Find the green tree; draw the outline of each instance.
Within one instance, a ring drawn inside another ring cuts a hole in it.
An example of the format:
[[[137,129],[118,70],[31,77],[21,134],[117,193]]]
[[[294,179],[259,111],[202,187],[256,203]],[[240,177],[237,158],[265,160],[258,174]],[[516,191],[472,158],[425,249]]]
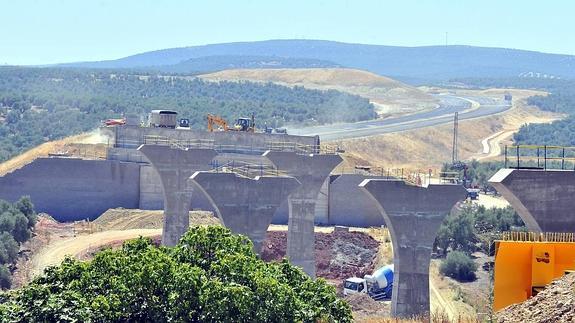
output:
[[[0,265],[0,289],[6,289],[10,288],[11,284],[11,275],[10,270],[5,266],[7,265]],[[0,314],[2,314],[2,312],[0,309]],[[4,316],[0,315],[0,318]]]
[[[175,248],[157,247],[148,239],[141,238],[125,243],[120,250],[105,250],[97,253],[92,261],[82,262],[68,258],[58,266],[48,268],[44,274],[25,287],[0,297],[0,312],[11,321],[106,321],[193,322],[208,321],[259,322],[316,322],[320,321],[351,322],[351,311],[348,304],[336,297],[335,289],[321,279],[313,281],[299,269],[284,261],[277,263],[264,263],[252,250],[252,244],[246,237],[234,235],[224,227],[196,227],[190,229]]]
[[[12,263],[16,261],[19,249],[18,242],[14,240],[13,236],[7,232],[0,232],[0,264],[5,264]]]
[[[15,240],[21,243],[26,241],[30,238],[29,223],[28,218],[23,214],[18,212],[14,216],[13,214],[14,222],[14,228],[12,232],[12,234]]]
[[[466,253],[459,251],[451,251],[447,256],[442,262],[440,266],[440,271],[443,275],[448,276],[461,281],[472,281],[476,279],[476,275],[477,265]]]
[[[34,206],[29,196],[25,196],[23,197],[22,197],[15,203],[14,207],[18,210],[23,214],[25,215],[28,220],[28,227],[32,229],[35,225],[37,221],[37,214],[36,214]]]

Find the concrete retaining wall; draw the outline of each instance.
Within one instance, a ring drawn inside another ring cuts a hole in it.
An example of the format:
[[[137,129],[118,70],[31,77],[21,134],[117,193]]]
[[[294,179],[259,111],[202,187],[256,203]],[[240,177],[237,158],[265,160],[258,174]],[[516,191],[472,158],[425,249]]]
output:
[[[385,224],[383,216],[380,211],[377,204],[359,188],[359,184],[366,179],[382,179],[382,177],[376,176],[367,176],[356,174],[345,174],[341,175],[332,175],[330,178],[331,183],[329,189],[329,216],[328,223],[337,225],[361,227],[380,226]]]
[[[128,208],[138,208],[139,204],[140,184],[140,170],[138,164],[106,160],[86,160],[67,158],[39,158],[33,162],[0,178],[0,199],[14,201],[25,194],[30,196],[38,212],[45,212],[51,215],[59,221],[69,221],[85,219],[94,219],[109,208],[121,207]]]
[[[205,130],[193,129],[189,130],[162,128],[150,128],[131,126],[124,126],[120,127],[115,127],[115,140],[116,147],[131,148],[135,149],[144,143],[145,136],[155,136],[168,137],[175,140],[212,140],[216,146],[216,150],[223,152],[218,146],[241,146],[248,150],[262,151],[266,149],[269,143],[278,142],[284,142],[295,143],[303,145],[319,145],[319,137],[285,135],[281,134],[252,133],[240,132],[206,132]]]

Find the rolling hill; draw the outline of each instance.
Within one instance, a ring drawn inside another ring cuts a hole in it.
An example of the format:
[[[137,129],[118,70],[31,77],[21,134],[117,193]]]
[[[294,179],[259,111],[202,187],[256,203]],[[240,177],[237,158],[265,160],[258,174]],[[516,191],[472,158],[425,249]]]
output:
[[[384,114],[410,113],[435,107],[437,100],[430,95],[418,89],[395,80],[365,71],[345,68],[306,68],[302,69],[231,69],[208,74],[200,75],[201,79],[212,81],[233,81],[270,82],[287,86],[300,86],[311,89],[326,90],[336,90],[358,95],[367,98],[376,106],[379,113]]]
[[[282,68],[320,68],[337,67],[341,66],[335,63],[323,60],[307,58],[291,58],[271,56],[249,56],[227,55],[221,56],[208,56],[196,58],[192,58],[173,65],[169,65],[154,67],[162,72],[187,73],[208,72],[231,69],[238,69],[242,68],[247,69]]]
[[[356,44],[317,40],[271,40],[267,41],[227,43],[158,50],[107,61],[74,63],[61,65],[88,68],[135,68],[174,65],[190,59],[212,56],[265,56],[304,59],[314,59],[328,61],[346,67],[366,70],[378,74],[398,77],[402,79],[414,79],[437,80],[466,77],[515,77],[521,75],[545,75],[564,78],[575,78],[575,56],[553,54],[511,49],[464,46],[441,46],[403,47]]]

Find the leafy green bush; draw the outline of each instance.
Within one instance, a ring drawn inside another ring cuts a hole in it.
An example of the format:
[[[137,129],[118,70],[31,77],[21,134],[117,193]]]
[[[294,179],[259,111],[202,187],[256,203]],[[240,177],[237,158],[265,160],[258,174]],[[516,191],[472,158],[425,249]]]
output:
[[[440,271],[443,275],[451,277],[460,281],[472,281],[476,279],[476,275],[477,265],[468,255],[463,252],[459,251],[451,251],[447,256],[442,262],[440,266]]]
[[[184,236],[175,248],[155,247],[150,240],[142,238],[127,242],[118,250],[105,250],[96,254],[93,260],[84,263],[67,257],[60,266],[48,268],[43,275],[21,289],[0,296],[0,314],[9,321],[29,322],[44,321],[117,321],[182,322],[186,321],[269,322],[316,322],[320,321],[351,322],[351,311],[347,303],[337,298],[334,288],[321,279],[313,281],[299,269],[284,261],[277,263],[265,263],[254,254],[251,242],[245,237],[232,234],[228,229],[221,227],[194,227]]]
[[[10,288],[11,284],[11,274],[9,269],[4,265],[0,265],[0,287],[1,289],[5,289]],[[0,309],[0,314],[3,312]],[[0,319],[2,316],[0,315]]]

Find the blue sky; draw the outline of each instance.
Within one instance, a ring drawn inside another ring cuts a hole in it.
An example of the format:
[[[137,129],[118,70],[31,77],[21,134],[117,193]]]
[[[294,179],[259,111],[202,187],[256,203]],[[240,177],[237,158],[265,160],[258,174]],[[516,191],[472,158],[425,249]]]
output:
[[[394,1],[376,0],[289,0],[204,0],[28,0],[0,0],[0,64],[43,64],[63,62],[114,59],[150,50],[225,42],[296,38],[333,40],[347,42],[407,46],[440,45],[445,43],[445,33],[448,32],[448,43],[469,45],[514,48],[575,55],[575,1],[560,0],[466,0],[398,0]]]

